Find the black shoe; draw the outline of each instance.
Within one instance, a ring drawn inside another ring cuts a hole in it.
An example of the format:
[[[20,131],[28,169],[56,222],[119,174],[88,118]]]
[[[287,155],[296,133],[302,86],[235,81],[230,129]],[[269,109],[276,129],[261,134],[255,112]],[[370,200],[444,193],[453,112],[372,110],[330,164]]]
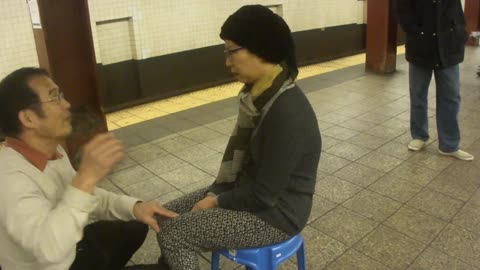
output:
[[[162,267],[161,269],[168,270],[172,269],[170,267],[165,260],[163,256],[160,256],[158,260],[158,265]]]

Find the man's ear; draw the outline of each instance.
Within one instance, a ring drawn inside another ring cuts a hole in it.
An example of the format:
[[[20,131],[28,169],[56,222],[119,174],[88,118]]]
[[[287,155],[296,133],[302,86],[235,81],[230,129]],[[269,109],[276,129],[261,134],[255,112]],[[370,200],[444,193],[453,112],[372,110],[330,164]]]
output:
[[[35,128],[36,126],[36,117],[32,111],[27,109],[28,110],[22,110],[18,113],[18,117],[22,125],[23,126],[27,128]]]

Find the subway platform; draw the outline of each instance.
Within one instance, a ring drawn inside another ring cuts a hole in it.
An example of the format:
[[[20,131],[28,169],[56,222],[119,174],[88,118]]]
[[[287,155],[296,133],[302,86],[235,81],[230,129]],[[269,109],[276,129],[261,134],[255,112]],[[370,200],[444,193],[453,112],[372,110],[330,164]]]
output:
[[[404,269],[416,270],[425,269],[480,269],[480,79],[476,74],[480,59],[480,48],[468,48],[461,69],[461,85],[462,103],[459,118],[462,136],[461,147],[477,157],[472,163],[439,155],[435,118],[435,91],[433,82],[430,90],[429,107],[430,140],[426,149],[417,153],[407,150],[407,144],[410,140],[409,125],[408,65],[401,54],[397,60],[397,72],[391,75],[377,75],[365,72],[363,63],[341,67],[341,61],[332,64],[329,71],[313,76],[304,75],[298,82],[308,97],[316,113],[322,136],[323,143],[313,208],[308,225],[303,232],[306,242],[307,268],[332,270],[349,269],[369,270]],[[212,183],[218,170],[224,149],[234,125],[237,108],[235,96],[241,86],[237,83],[148,104],[107,115],[109,127],[127,146],[128,157],[122,161],[101,185],[111,191],[135,196],[144,200],[157,200],[162,204]],[[155,234],[151,231],[143,247],[132,258],[131,264],[154,263],[160,254]],[[210,253],[199,254],[202,269],[210,269]],[[243,269],[232,262],[223,261],[220,269]],[[296,269],[295,260],[285,262],[280,269]]]

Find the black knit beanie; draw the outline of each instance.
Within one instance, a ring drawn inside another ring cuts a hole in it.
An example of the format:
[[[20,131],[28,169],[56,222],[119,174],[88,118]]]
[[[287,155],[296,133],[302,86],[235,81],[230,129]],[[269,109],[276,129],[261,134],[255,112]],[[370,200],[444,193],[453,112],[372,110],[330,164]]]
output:
[[[277,64],[284,62],[286,63],[293,78],[295,78],[298,72],[295,55],[295,45],[289,28],[283,18],[279,16],[266,7],[261,5],[247,5],[242,7],[234,13],[228,17],[221,28],[220,38],[224,40],[230,40],[266,61],[267,62]]]

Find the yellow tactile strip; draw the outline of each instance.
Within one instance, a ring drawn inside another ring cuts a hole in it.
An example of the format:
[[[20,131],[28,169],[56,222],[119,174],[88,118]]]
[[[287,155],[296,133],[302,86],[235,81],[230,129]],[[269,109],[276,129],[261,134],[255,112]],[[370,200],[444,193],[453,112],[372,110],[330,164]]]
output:
[[[237,95],[242,85],[241,83],[236,82],[227,84],[200,90],[190,93],[165,99],[107,114],[107,122],[109,131],[141,122],[158,117],[163,116],[192,108],[216,101],[226,99]],[[360,54],[302,67],[299,70],[298,80],[313,76],[356,65],[361,64],[365,62],[365,53]],[[403,54],[405,51],[404,46],[400,46],[396,49],[398,54]]]

